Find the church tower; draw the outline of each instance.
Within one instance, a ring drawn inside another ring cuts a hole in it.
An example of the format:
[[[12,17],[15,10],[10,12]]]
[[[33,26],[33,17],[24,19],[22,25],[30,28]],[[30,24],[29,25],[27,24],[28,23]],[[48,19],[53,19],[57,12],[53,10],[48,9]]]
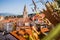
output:
[[[26,4],[24,7],[23,13],[23,17],[24,19],[28,18],[27,9]]]

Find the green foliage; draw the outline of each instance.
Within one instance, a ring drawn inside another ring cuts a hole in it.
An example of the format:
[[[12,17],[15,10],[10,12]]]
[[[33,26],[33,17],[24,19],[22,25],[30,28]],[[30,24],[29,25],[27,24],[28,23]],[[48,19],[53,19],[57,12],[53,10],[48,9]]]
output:
[[[58,3],[60,8],[60,0],[56,0]]]
[[[41,40],[55,40],[55,39],[58,35],[60,31],[60,24],[59,24],[52,30],[50,31],[52,32],[48,33],[50,34]]]

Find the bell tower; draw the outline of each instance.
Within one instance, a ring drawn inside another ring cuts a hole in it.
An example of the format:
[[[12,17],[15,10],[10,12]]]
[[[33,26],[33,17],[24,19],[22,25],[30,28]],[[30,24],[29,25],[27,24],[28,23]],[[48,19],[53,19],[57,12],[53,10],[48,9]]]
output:
[[[27,9],[26,4],[24,7],[23,13],[23,17],[24,19],[28,18]]]

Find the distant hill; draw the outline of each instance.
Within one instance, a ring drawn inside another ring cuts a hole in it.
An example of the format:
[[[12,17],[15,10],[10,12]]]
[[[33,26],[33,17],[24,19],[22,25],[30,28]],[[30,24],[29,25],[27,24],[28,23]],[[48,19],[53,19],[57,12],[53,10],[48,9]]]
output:
[[[12,16],[23,17],[23,15],[16,14],[10,13],[0,13],[0,16]],[[36,13],[32,13],[27,15],[30,17],[33,17],[35,14]]]
[[[15,15],[17,14],[9,13],[0,13],[0,16],[6,16]]]

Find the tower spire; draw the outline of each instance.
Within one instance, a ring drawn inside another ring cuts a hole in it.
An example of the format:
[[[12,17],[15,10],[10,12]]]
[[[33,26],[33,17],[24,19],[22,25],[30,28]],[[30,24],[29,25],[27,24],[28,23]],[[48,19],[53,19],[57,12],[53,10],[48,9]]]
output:
[[[23,14],[23,18],[27,18],[28,16],[27,12],[27,8],[25,4],[24,6]]]

